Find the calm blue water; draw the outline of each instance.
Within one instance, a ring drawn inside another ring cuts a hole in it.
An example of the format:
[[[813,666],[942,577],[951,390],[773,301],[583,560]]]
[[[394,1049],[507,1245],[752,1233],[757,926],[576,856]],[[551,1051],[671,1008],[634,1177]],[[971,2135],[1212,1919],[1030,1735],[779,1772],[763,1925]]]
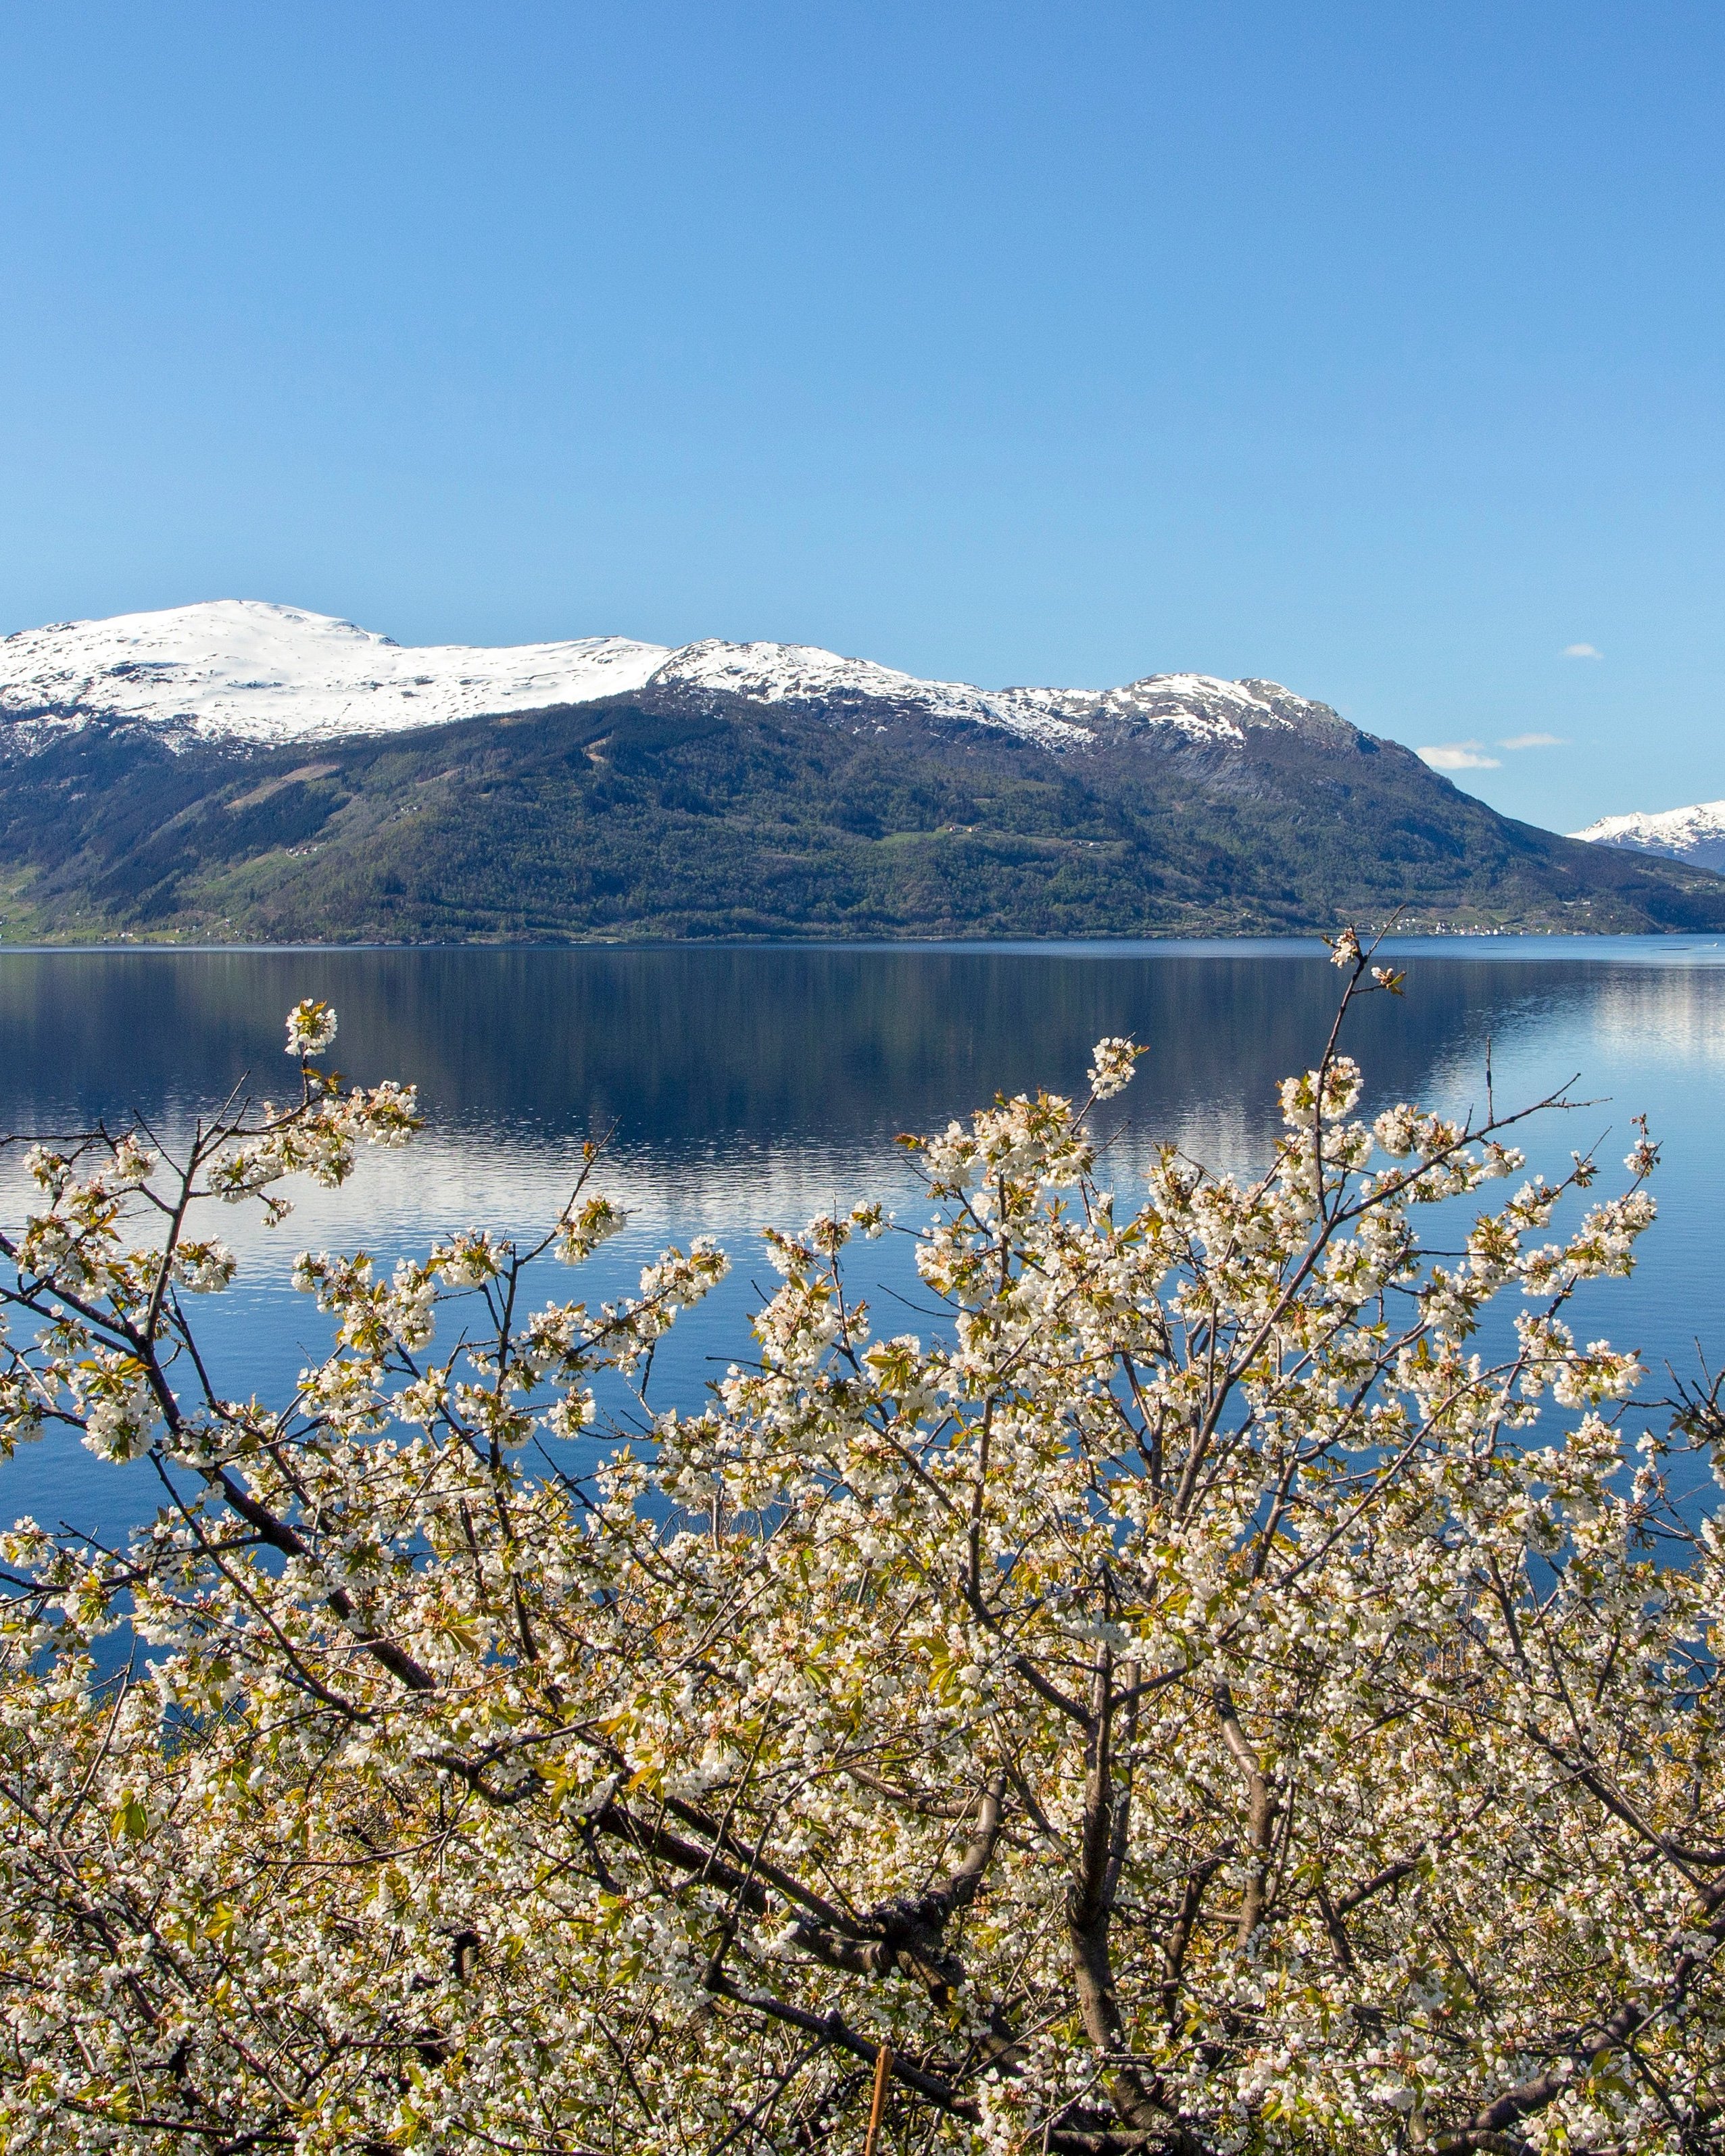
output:
[[[417,1081],[431,1127],[404,1153],[370,1155],[340,1198],[305,1190],[287,1225],[268,1232],[227,1208],[211,1224],[242,1255],[236,1289],[202,1306],[223,1389],[280,1396],[324,1338],[315,1310],[286,1283],[300,1248],[366,1248],[389,1258],[468,1224],[529,1229],[556,1216],[583,1139],[610,1133],[604,1186],[632,1208],[631,1225],[579,1279],[589,1300],[633,1289],[640,1265],[666,1241],[714,1233],[737,1259],[732,1280],[674,1336],[655,1371],[655,1404],[695,1405],[715,1368],[747,1352],[747,1311],[768,1280],[757,1231],[864,1195],[886,1196],[907,1224],[920,1215],[891,1136],[935,1127],[1003,1090],[1081,1088],[1090,1045],[1102,1033],[1129,1033],[1151,1050],[1110,1127],[1115,1178],[1123,1192],[1151,1143],[1168,1137],[1212,1166],[1251,1168],[1274,1139],[1276,1081],[1315,1059],[1332,1014],[1337,978],[1317,947],[1277,942],[951,947],[0,953],[0,1130],[63,1131],[141,1113],[168,1137],[239,1082],[286,1089],[282,1016],[302,996],[326,997],[341,1014],[337,1062],[354,1079]],[[1549,1124],[1529,1150],[1554,1168],[1599,1137],[1614,1168],[1642,1111],[1666,1146],[1659,1223],[1635,1280],[1590,1291],[1579,1327],[1640,1348],[1653,1366],[1725,1357],[1721,1199],[1725,1195],[1725,942],[1707,939],[1428,939],[1397,947],[1409,976],[1406,998],[1374,998],[1361,1009],[1348,1045],[1367,1070],[1370,1108],[1409,1096],[1450,1109],[1481,1101],[1489,1039],[1499,1105],[1547,1093],[1572,1077],[1593,1106]],[[0,1465],[0,1512],[110,1531],[154,1507],[144,1479],[51,1439]],[[887,1331],[929,1330],[902,1240],[866,1246],[870,1301]],[[23,1192],[0,1172],[0,1204],[15,1221]],[[574,1276],[551,1267],[546,1294],[577,1292]]]

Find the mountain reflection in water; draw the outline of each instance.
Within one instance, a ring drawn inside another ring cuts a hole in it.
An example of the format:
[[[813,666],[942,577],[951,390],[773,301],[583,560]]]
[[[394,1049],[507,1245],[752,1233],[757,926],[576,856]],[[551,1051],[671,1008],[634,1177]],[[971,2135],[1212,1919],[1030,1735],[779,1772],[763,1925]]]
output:
[[[62,1131],[141,1111],[167,1137],[243,1081],[280,1096],[294,1077],[282,1048],[285,1011],[304,995],[326,997],[341,1016],[336,1061],[356,1081],[396,1076],[418,1083],[430,1127],[407,1152],[367,1156],[343,1196],[298,1190],[293,1218],[273,1232],[238,1209],[209,1223],[242,1256],[237,1288],[203,1307],[222,1387],[279,1397],[325,1337],[321,1320],[286,1281],[299,1249],[362,1246],[388,1260],[456,1226],[485,1222],[526,1230],[556,1215],[587,1137],[608,1137],[601,1184],[632,1208],[631,1228],[578,1276],[547,1267],[545,1296],[628,1293],[642,1262],[667,1240],[716,1234],[737,1260],[732,1280],[672,1336],[655,1377],[655,1403],[695,1407],[714,1368],[748,1353],[747,1307],[770,1283],[756,1232],[865,1195],[885,1195],[908,1224],[920,1204],[893,1133],[937,1127],[1004,1091],[1081,1091],[1091,1045],[1103,1034],[1127,1034],[1148,1046],[1136,1083],[1101,1119],[1111,1178],[1126,1197],[1151,1146],[1168,1138],[1210,1166],[1248,1172],[1265,1161],[1278,1127],[1276,1081],[1317,1057],[1332,1017],[1339,977],[1314,945],[1227,944],[41,952],[0,954],[0,1128]],[[1608,1174],[1628,1146],[1630,1116],[1645,1109],[1666,1147],[1661,1212],[1635,1280],[1588,1290],[1576,1329],[1639,1347],[1650,1361],[1693,1365],[1693,1338],[1725,1357],[1725,1296],[1717,1284],[1725,1134],[1717,1111],[1725,1051],[1725,947],[1709,939],[1501,939],[1406,943],[1407,995],[1372,997],[1357,1011],[1346,1045],[1366,1070],[1368,1111],[1404,1097],[1454,1110],[1482,1103],[1488,1039],[1499,1106],[1537,1097],[1579,1073],[1576,1093],[1599,1104],[1548,1124],[1527,1145],[1538,1163],[1556,1168],[1604,1132]],[[139,1471],[106,1469],[74,1445],[50,1439],[1,1468],[0,1512],[111,1526],[156,1502]],[[860,1263],[882,1330],[930,1330],[903,1237],[865,1247]],[[13,1152],[0,1158],[0,1198],[13,1220],[23,1198]]]

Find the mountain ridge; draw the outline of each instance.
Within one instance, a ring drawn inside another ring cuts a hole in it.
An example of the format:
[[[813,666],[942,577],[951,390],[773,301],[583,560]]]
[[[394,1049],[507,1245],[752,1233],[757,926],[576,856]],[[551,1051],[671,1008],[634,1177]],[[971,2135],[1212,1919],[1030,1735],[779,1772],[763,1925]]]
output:
[[[1039,741],[1048,748],[1083,749],[1121,730],[1170,728],[1199,740],[1240,739],[1253,726],[1347,725],[1335,712],[1275,683],[1183,674],[1151,675],[1106,690],[1014,686],[996,690],[922,677],[814,646],[704,639],[677,648],[612,636],[503,647],[406,646],[343,619],[264,601],[223,600],[105,620],[58,624],[0,639],[0,716],[24,749],[96,720],[154,730],[174,750],[228,741],[268,746],[393,732],[596,701],[616,694],[736,696],[764,705],[820,706],[833,716],[889,705],[915,706],[937,720],[966,720]]]
[[[326,616],[289,623],[347,655],[313,682],[250,649],[203,654],[195,679],[122,617],[90,689],[91,636],[74,652],[59,629],[0,648],[0,932],[8,939],[312,942],[1294,934],[1399,916],[1406,927],[1649,932],[1725,930],[1725,878],[1651,855],[1584,844],[1503,818],[1395,744],[1274,683],[1167,674],[1111,690],[988,691],[934,683],[807,647],[706,642],[670,653],[614,640],[428,657]],[[218,603],[251,629],[279,628],[287,610]],[[619,670],[644,676],[619,693],[593,694]],[[403,688],[444,696],[434,721]],[[463,712],[461,701],[502,698],[514,707]]]

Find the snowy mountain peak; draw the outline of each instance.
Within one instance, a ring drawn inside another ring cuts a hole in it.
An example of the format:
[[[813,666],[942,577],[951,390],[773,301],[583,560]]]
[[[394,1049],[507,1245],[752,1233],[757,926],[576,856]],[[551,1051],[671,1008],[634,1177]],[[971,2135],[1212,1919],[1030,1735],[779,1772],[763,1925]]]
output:
[[[639,687],[667,656],[665,648],[613,637],[497,649],[454,646],[408,648],[344,620],[262,601],[227,600],[21,632],[0,641],[0,712],[40,738],[97,718],[151,726],[175,742],[228,740],[254,743],[389,731],[593,698]]]
[[[1606,817],[1570,835],[1579,839],[1666,855],[1705,868],[1725,871],[1725,799],[1661,812],[1635,812]]]
[[[223,600],[23,631],[0,640],[0,716],[13,747],[29,752],[61,733],[98,721],[151,731],[176,749],[216,741],[262,745],[391,732],[580,702],[646,690],[728,695],[755,704],[814,706],[837,722],[881,722],[894,712],[1002,729],[1060,751],[1092,747],[1106,737],[1165,732],[1193,745],[1240,744],[1252,728],[1282,728],[1329,737],[1353,733],[1334,712],[1272,683],[1181,674],[1152,675],[1107,690],[1016,687],[996,690],[917,676],[809,645],[705,639],[677,649],[614,636],[508,647],[406,646],[345,620],[262,601]]]

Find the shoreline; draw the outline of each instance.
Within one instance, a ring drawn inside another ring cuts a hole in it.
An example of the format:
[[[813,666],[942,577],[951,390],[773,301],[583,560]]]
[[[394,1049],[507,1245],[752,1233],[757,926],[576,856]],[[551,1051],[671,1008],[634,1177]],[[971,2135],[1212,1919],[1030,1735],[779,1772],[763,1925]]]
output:
[[[758,951],[1081,957],[1322,957],[1328,949],[1322,936],[1312,934],[1143,937],[770,937],[676,938],[642,937],[385,942],[206,942],[118,938],[87,942],[0,942],[0,959],[13,957],[341,956],[474,953],[696,953]],[[1685,932],[1438,929],[1387,933],[1377,947],[1393,956],[1573,957],[1606,963],[1633,954],[1725,961],[1725,936]]]

